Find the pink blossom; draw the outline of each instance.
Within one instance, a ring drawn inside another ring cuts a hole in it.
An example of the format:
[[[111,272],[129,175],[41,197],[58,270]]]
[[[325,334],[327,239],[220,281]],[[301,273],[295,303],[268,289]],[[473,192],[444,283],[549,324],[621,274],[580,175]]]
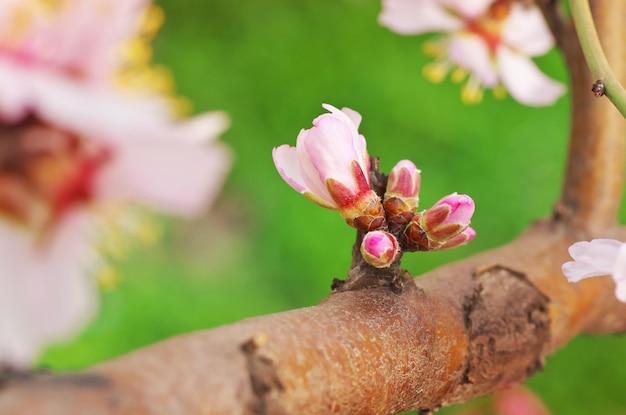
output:
[[[187,216],[200,213],[217,194],[230,163],[230,152],[215,139],[229,124],[223,113],[208,113],[185,120],[176,117],[167,97],[156,90],[120,86],[119,76],[131,63],[119,52],[127,42],[132,42],[140,30],[140,19],[149,3],[144,0],[102,0],[52,3],[9,0],[0,5],[0,157],[0,220],[0,269],[6,270],[0,278],[0,362],[18,366],[30,365],[46,345],[66,339],[86,324],[97,307],[94,273],[105,258],[95,247],[103,244],[97,225],[111,206],[135,204],[171,214]]]
[[[360,249],[363,258],[372,266],[378,268],[387,268],[397,259],[400,253],[399,245],[397,239],[391,233],[384,231],[373,231],[365,234]]]
[[[365,138],[357,132],[361,119],[360,114],[348,108],[339,109],[325,103],[323,107],[331,112],[317,117],[313,122],[314,127],[308,130],[302,129],[298,136],[296,146],[283,145],[273,149],[273,159],[279,174],[291,187],[322,207],[339,210],[347,223],[358,228],[370,230],[378,227],[384,218],[379,197],[370,189],[369,180],[370,163]],[[357,220],[360,216],[369,218],[364,227]]]
[[[574,261],[564,263],[562,267],[562,272],[570,282],[574,283],[586,278],[600,276],[611,275],[616,284],[615,294],[619,301],[626,302],[626,244],[612,239],[595,239],[590,241],[583,241],[577,242],[570,246],[569,252]]]
[[[96,283],[86,275],[97,261],[97,254],[93,245],[85,242],[93,238],[94,227],[93,218],[77,209],[59,223],[44,242],[40,241],[40,235],[26,228],[4,221],[0,221],[0,262],[2,269],[0,276],[0,302],[2,309],[0,316],[0,361],[20,368],[30,365],[43,349],[48,345],[71,337],[92,319],[97,309],[98,297]]]
[[[48,72],[57,72],[61,75],[97,81],[109,82],[111,73],[117,70],[123,62],[119,49],[123,42],[131,39],[139,30],[142,16],[147,10],[151,0],[125,0],[56,1],[45,4],[35,1],[13,0],[4,0],[0,12],[0,53],[4,65],[12,64],[33,70],[42,70]]]
[[[444,36],[425,44],[425,51],[436,58],[435,62],[425,66],[424,75],[434,82],[440,82],[451,71],[453,80],[459,82],[468,77],[462,92],[462,100],[467,103],[479,102],[482,98],[482,88],[493,88],[496,96],[503,96],[504,87],[509,91],[513,98],[525,105],[536,106],[551,105],[566,91],[563,85],[549,78],[540,71],[531,58],[544,54],[553,47],[554,41],[539,9],[534,5],[524,5],[504,0],[383,0],[383,10],[379,17],[381,24],[400,34],[410,35],[428,32],[444,32]]]

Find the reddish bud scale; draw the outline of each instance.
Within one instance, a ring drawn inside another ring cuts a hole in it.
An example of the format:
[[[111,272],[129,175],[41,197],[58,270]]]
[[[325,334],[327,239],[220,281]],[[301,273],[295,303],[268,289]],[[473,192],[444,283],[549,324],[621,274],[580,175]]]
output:
[[[409,205],[400,199],[401,198],[392,197],[385,200],[383,204],[385,210],[387,214],[387,218],[391,225],[392,223],[396,225],[403,226],[407,225],[411,220],[415,214]]]
[[[446,225],[440,226],[434,230],[428,233],[429,238],[433,241],[440,243],[445,242],[461,233],[465,228],[465,226],[458,224],[450,224]]]
[[[352,224],[347,218],[346,221],[347,223],[357,229],[368,232],[383,228],[385,225],[385,217],[376,216],[363,215],[356,218],[352,220]]]
[[[421,224],[423,228],[428,229],[432,229],[437,227],[447,219],[450,215],[452,208],[448,205],[442,205],[438,206],[435,206],[429,209],[427,215],[421,215]]]
[[[426,234],[419,225],[419,217],[417,214],[406,227],[406,228],[401,236],[400,241],[404,249],[402,250],[409,252],[422,251],[426,251],[430,250],[429,245],[429,240]]]
[[[347,224],[363,231],[371,231],[386,227],[385,212],[379,197],[374,191],[369,190],[360,194],[355,198],[353,203],[340,209],[340,213],[345,220]]]

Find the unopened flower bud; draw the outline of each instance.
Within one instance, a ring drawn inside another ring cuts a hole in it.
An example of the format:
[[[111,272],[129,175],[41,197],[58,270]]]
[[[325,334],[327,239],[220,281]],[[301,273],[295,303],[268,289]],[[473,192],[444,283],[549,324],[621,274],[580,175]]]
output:
[[[392,169],[389,174],[384,200],[394,197],[401,199],[415,211],[418,205],[421,176],[421,171],[409,160],[400,160]]]
[[[420,226],[427,236],[429,240],[440,243],[444,243],[464,231],[469,225],[475,209],[474,201],[468,195],[460,195],[454,193],[441,199],[432,207],[421,213],[420,218]]]
[[[409,160],[402,160],[394,166],[389,175],[383,204],[390,222],[402,226],[406,225],[412,218],[418,206],[420,183],[421,178],[419,169]]]
[[[400,254],[399,244],[396,238],[391,233],[384,231],[373,231],[365,234],[360,248],[362,255],[366,262],[376,268],[384,268],[388,267],[397,259]]]

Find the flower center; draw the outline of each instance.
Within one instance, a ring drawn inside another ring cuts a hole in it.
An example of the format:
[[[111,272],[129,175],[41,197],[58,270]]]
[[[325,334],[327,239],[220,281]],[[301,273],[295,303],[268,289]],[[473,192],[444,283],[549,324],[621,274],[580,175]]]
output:
[[[466,23],[466,30],[481,37],[488,46],[491,52],[494,53],[500,42],[500,36],[505,22],[509,15],[511,6],[509,0],[498,0],[493,3],[490,6],[484,14],[478,18],[469,20]]]
[[[22,225],[41,230],[51,225],[73,207],[90,202],[93,197],[93,187],[99,171],[110,159],[112,153],[103,147],[97,147],[71,134],[56,129],[39,121],[32,116],[14,125],[0,125],[0,215]]]

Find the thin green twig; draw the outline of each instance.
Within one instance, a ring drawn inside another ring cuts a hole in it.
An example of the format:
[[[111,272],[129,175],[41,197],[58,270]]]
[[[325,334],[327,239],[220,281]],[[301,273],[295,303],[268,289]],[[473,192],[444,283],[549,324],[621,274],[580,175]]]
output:
[[[569,0],[570,10],[575,26],[578,37],[580,41],[587,64],[593,77],[603,82],[605,89],[605,94],[626,119],[626,91],[614,75],[604,54],[595,26],[590,9],[588,0]]]

